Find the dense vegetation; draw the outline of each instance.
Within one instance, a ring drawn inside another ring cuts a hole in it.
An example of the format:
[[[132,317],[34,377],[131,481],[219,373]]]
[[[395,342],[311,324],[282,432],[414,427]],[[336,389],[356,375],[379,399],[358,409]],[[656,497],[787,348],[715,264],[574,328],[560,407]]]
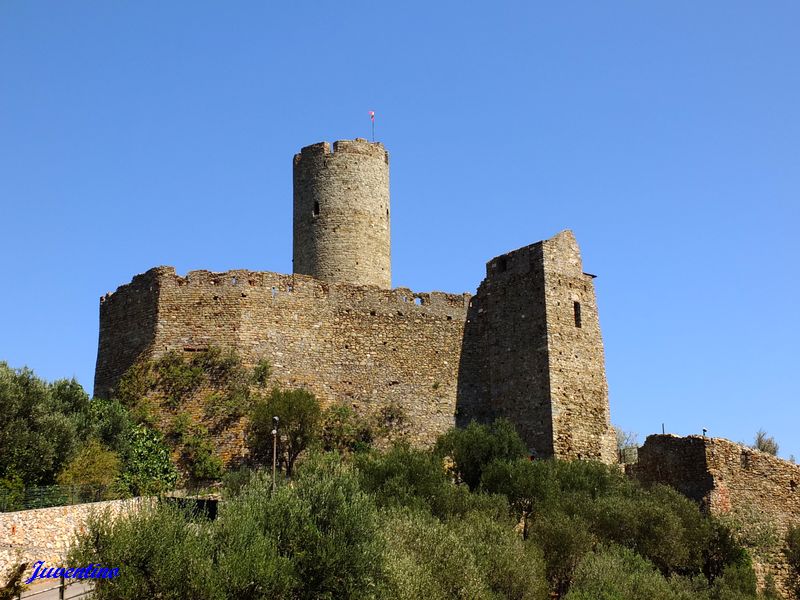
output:
[[[71,557],[71,561],[124,565],[119,578],[100,587],[100,598],[118,599],[146,597],[193,598],[450,598],[587,599],[681,599],[740,600],[756,598],[755,578],[748,555],[724,525],[701,514],[697,506],[667,487],[643,488],[613,468],[590,462],[530,461],[511,425],[501,421],[491,426],[475,425],[443,435],[434,450],[420,450],[401,443],[383,451],[369,450],[353,453],[313,452],[303,455],[291,480],[282,476],[273,495],[269,476],[258,469],[230,476],[230,494],[217,520],[208,521],[159,503],[114,521],[101,515],[90,524]]]
[[[310,392],[270,387],[269,365],[264,361],[247,370],[235,355],[214,349],[187,358],[174,354],[135,366],[121,382],[114,400],[90,400],[75,381],[43,382],[27,370],[13,370],[0,363],[0,393],[5,409],[0,416],[0,484],[9,490],[27,484],[89,485],[87,501],[111,494],[151,494],[190,480],[223,480],[226,499],[213,521],[158,501],[114,520],[101,513],[90,522],[72,551],[68,562],[120,565],[120,578],[101,582],[98,597],[116,600],[140,598],[430,598],[610,600],[749,600],[774,597],[770,592],[758,597],[751,560],[732,524],[702,515],[696,505],[666,486],[644,488],[615,468],[592,462],[531,461],[511,423],[503,421],[446,432],[430,450],[416,449],[401,441],[387,444],[405,418],[395,405],[373,415],[361,415],[345,404],[322,409]],[[251,463],[226,473],[211,433],[246,416]],[[786,559],[800,580],[800,529],[793,529],[785,546]],[[274,494],[271,480],[273,416],[279,416],[276,460],[280,473]],[[188,410],[200,401],[205,421]]]
[[[135,421],[124,406],[117,401],[91,400],[75,380],[60,380],[53,383],[44,382],[27,369],[13,370],[5,363],[0,363],[0,398],[2,402],[0,419],[0,495],[6,510],[21,506],[25,489],[34,486],[49,486],[59,483],[65,486],[78,486],[79,500],[95,500],[107,497],[156,492],[171,488],[175,483],[177,474],[169,459],[169,451],[157,431]],[[58,503],[60,497],[49,498],[50,503]]]

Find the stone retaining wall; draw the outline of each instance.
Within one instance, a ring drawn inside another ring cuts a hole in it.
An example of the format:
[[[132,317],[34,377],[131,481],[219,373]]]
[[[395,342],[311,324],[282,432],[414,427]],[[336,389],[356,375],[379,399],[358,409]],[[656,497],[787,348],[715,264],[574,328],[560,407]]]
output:
[[[12,512],[0,514],[0,584],[4,584],[13,567],[21,562],[33,563],[42,559],[46,564],[56,565],[63,562],[69,546],[74,539],[75,535],[83,531],[87,519],[92,512],[107,510],[116,515],[125,510],[135,510],[145,498],[134,498],[123,500],[117,500]]]

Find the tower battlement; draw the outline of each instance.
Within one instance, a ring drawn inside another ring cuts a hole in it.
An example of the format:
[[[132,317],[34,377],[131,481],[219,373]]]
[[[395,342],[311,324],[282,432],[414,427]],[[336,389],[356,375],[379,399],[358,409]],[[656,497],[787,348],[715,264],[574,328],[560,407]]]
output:
[[[354,140],[343,140],[333,143],[333,152],[329,143],[323,142],[304,147],[293,159],[294,182],[294,232],[293,269],[295,273],[309,275],[324,281],[369,285],[385,288],[391,288],[389,177],[389,163],[388,154],[382,144],[369,142],[361,138]]]

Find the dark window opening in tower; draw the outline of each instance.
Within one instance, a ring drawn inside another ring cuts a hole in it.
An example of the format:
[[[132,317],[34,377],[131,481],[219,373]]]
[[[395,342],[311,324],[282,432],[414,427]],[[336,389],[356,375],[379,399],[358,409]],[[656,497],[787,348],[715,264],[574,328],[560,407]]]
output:
[[[319,202],[315,200],[313,208],[313,212],[312,213],[314,217],[319,216],[320,210]]]
[[[507,261],[507,257],[503,256],[498,259],[497,265],[498,269],[498,272],[502,272],[501,273],[506,271],[508,266]]]
[[[582,328],[581,306],[580,302],[575,301],[573,304],[574,306],[574,313],[575,327]]]

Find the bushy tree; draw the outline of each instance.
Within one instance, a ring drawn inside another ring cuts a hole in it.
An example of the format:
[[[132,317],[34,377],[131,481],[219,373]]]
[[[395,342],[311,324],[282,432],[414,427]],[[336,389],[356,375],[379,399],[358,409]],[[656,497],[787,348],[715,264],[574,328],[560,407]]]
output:
[[[385,517],[382,532],[386,540],[386,576],[381,597],[395,600],[410,600],[420,598],[435,600],[448,600],[453,598],[486,599],[498,598],[544,600],[549,597],[541,554],[537,548],[523,543],[507,521],[497,521],[484,514],[474,512],[461,519],[455,519],[443,523],[423,512],[404,509],[390,511]]]
[[[85,501],[95,501],[114,496],[117,492],[115,485],[120,474],[121,462],[117,454],[105,448],[97,440],[91,439],[80,448],[58,476],[58,483],[62,485],[77,487],[81,499]]]
[[[441,456],[451,458],[453,465],[453,470],[459,481],[467,484],[471,490],[475,490],[479,485],[484,468],[495,460],[513,460],[527,456],[527,449],[509,420],[499,419],[490,425],[486,425],[473,422],[463,429],[451,429],[438,439],[436,445],[436,453]]]
[[[132,600],[141,598],[208,599],[290,598],[297,599],[377,599],[384,566],[383,538],[378,530],[377,512],[370,498],[359,489],[356,475],[334,456],[313,457],[298,470],[292,485],[281,485],[273,496],[268,478],[257,476],[238,495],[223,506],[218,521],[199,521],[165,503],[146,504],[139,510],[121,515],[115,521],[108,513],[92,519],[68,558],[75,564],[98,563],[124,566],[113,582],[100,582],[97,589],[100,600]]]
[[[454,485],[445,470],[441,458],[427,450],[416,449],[404,442],[398,442],[385,452],[374,452],[358,455],[355,462],[359,473],[362,488],[372,495],[378,505],[386,508],[406,507],[428,513],[440,519],[463,515],[471,511],[477,511],[506,516],[508,512],[508,504],[503,496],[470,493],[466,485]]]
[[[322,444],[324,449],[328,451],[351,452],[358,452],[368,450],[375,436],[374,429],[369,420],[358,414],[353,408],[346,404],[334,404],[327,408],[322,414]]]
[[[540,517],[531,528],[529,540],[537,546],[542,549],[545,559],[547,576],[551,589],[560,596],[566,592],[572,581],[573,574],[577,566],[587,553],[591,551],[596,541],[595,537],[590,532],[588,524],[581,517],[568,515],[562,512],[554,511]]]
[[[254,460],[266,465],[271,464],[273,448],[273,417],[279,417],[277,443],[277,460],[281,468],[290,476],[298,456],[319,438],[321,415],[321,408],[313,393],[303,389],[286,390],[274,388],[268,396],[255,402],[250,414],[250,423],[247,438],[247,445]]]
[[[144,495],[162,492],[173,488],[177,480],[177,473],[170,459],[170,453],[160,433],[144,425],[140,424],[131,428],[127,433],[123,444],[124,450],[123,461],[124,467],[120,477],[121,486],[134,495]]]
[[[768,436],[766,431],[759,429],[755,436],[752,447],[763,452],[776,456],[777,456],[779,450],[779,446],[774,437]]]
[[[558,483],[554,476],[553,461],[533,461],[526,459],[519,459],[515,461],[495,460],[483,470],[481,481],[482,490],[506,496],[517,518],[523,521],[523,538],[527,540],[529,519],[537,512],[551,505],[558,490]]]
[[[209,436],[207,429],[201,426],[196,426],[187,435],[183,436],[183,447],[181,457],[191,479],[195,481],[212,480],[219,479],[223,473],[223,464],[221,459],[216,453],[212,441]]]
[[[585,556],[575,571],[573,583],[564,600],[698,600],[697,590],[689,590],[681,585],[673,587],[654,566],[642,557],[629,549],[613,546]]]
[[[37,377],[28,369],[12,369],[4,362],[0,362],[0,449],[0,479],[21,479],[26,485],[35,484],[46,485],[54,483],[56,476],[80,443],[79,417],[89,402],[88,396],[75,380],[64,380],[48,383]]]

